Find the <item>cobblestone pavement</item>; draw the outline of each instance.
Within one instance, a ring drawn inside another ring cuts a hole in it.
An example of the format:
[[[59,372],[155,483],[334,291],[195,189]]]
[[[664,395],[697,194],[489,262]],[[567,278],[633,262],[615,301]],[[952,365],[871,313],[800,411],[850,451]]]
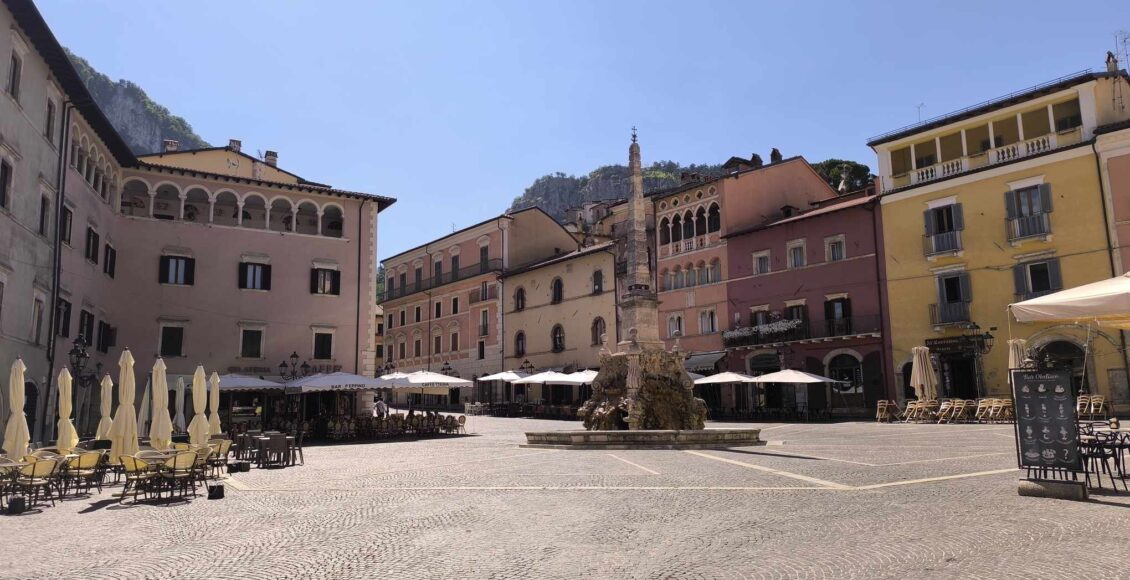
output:
[[[1103,495],[1088,503],[1018,497],[1011,425],[878,425],[870,423],[757,425],[774,445],[720,451],[566,451],[520,448],[525,430],[576,428],[572,423],[475,417],[468,423],[475,436],[441,440],[307,447],[305,467],[254,471],[229,479],[226,500],[196,500],[188,504],[118,506],[108,491],[19,517],[0,517],[0,576],[15,578],[316,578],[369,577],[408,578],[997,578],[1128,577],[1130,570],[1126,536],[1130,526],[1130,494]]]

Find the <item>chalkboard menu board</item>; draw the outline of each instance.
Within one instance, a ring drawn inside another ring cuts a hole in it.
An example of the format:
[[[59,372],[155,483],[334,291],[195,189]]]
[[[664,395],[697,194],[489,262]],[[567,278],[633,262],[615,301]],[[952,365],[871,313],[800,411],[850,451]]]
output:
[[[1079,453],[1079,442],[1076,424],[1076,409],[1072,394],[1071,369],[1037,370],[1020,369],[1011,371],[1020,467],[1062,469],[1082,472],[1082,462]]]

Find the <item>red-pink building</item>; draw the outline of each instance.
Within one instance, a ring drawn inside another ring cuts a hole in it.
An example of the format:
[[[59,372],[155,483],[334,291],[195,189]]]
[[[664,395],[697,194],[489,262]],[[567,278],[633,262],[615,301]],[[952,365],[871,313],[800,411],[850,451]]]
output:
[[[701,394],[716,411],[739,412],[757,407],[805,412],[854,412],[874,406],[876,400],[888,398],[883,371],[882,310],[880,296],[880,261],[877,256],[879,221],[877,198],[870,190],[832,198],[801,210],[787,207],[783,216],[765,223],[752,223],[740,229],[731,229],[725,236],[729,274],[726,281],[727,299],[735,324],[721,335],[729,370],[757,375],[789,367],[845,381],[842,385],[768,385],[757,392],[751,387],[706,389]]]

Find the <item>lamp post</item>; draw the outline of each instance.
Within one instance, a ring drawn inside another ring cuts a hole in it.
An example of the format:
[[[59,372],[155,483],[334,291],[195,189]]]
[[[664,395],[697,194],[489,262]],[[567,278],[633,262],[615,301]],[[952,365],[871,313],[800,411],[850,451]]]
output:
[[[304,360],[301,365],[298,365],[299,357],[295,350],[287,360],[282,361],[278,366],[279,370],[280,378],[285,381],[290,381],[310,375],[311,366]]]
[[[88,374],[83,373],[90,359],[90,355],[87,350],[88,344],[83,335],[79,334],[72,343],[72,347],[68,352],[68,358],[69,368],[77,387],[72,393],[72,406],[75,410],[77,429],[82,433],[88,413],[87,405],[89,401],[89,390],[92,386],[92,383],[96,383],[102,371],[102,362],[96,363],[95,372]],[[79,390],[83,391],[82,404],[79,404]]]

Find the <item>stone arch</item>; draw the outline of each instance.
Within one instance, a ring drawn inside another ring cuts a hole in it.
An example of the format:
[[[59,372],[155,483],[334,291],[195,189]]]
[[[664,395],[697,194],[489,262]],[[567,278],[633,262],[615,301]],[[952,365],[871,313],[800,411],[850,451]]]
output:
[[[671,242],[678,242],[682,240],[682,219],[680,215],[676,214],[672,219],[671,224]]]
[[[97,149],[92,143],[89,147],[87,154],[87,161],[84,173],[84,180],[89,184],[93,184],[95,167],[97,162]]]
[[[241,201],[238,193],[230,189],[223,189],[214,193],[212,197],[212,223],[219,225],[230,226],[237,226],[240,221]]]
[[[1050,328],[1044,330],[1044,334],[1034,336],[1029,342],[1028,347],[1032,357],[1038,359],[1048,354],[1055,360],[1061,363],[1071,362],[1073,390],[1076,395],[1081,392],[1099,394],[1103,394],[1096,392],[1096,376],[1093,345],[1088,345],[1086,340]]]
[[[257,229],[266,229],[267,209],[267,198],[258,192],[247,192],[242,199],[242,220],[240,224],[243,227]]]
[[[344,236],[344,209],[338,204],[334,202],[329,202],[323,205],[320,221],[320,227],[321,235],[331,237],[340,238]]]
[[[151,208],[150,217],[168,220],[177,220],[181,219],[181,202],[183,193],[180,187],[176,184],[170,181],[161,181],[155,185],[151,192]]]
[[[667,217],[661,219],[659,226],[659,244],[664,245],[669,244],[671,240],[670,221]]]
[[[268,213],[266,217],[267,229],[274,231],[287,232],[294,231],[294,219],[295,207],[293,201],[282,195],[272,198],[268,207]]]
[[[682,239],[693,239],[695,234],[694,223],[694,218],[691,211],[687,210],[683,216],[683,226]]]
[[[720,231],[720,206],[716,203],[711,203],[709,207],[707,218],[707,233],[714,233]]]
[[[685,286],[692,287],[700,283],[698,274],[693,263],[687,263],[684,267]]]
[[[695,215],[695,233],[699,236],[707,234],[707,210],[701,206],[697,208]]]
[[[295,214],[295,220],[296,222],[294,230],[297,233],[312,235],[317,235],[319,232],[319,227],[320,223],[319,214],[320,209],[317,203],[311,200],[302,200],[297,203]]]
[[[131,177],[122,185],[121,204],[120,211],[124,215],[149,217],[150,213],[151,198],[149,192],[152,190],[150,184],[144,179],[135,177]]]
[[[210,192],[202,186],[195,184],[187,188],[185,195],[183,221],[202,223],[210,223],[212,215],[212,196]]]

